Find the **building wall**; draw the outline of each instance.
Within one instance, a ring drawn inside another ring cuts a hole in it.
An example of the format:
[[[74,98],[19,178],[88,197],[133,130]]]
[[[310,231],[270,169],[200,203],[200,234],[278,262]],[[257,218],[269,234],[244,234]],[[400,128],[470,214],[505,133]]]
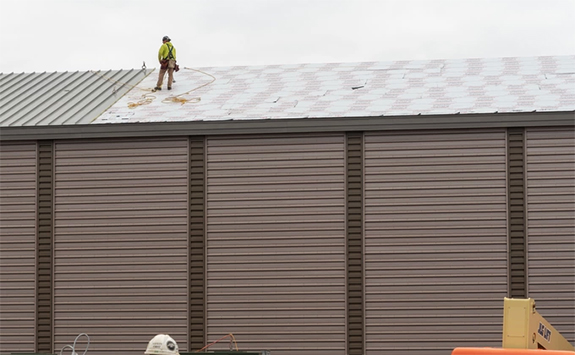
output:
[[[574,127],[559,128],[438,130],[336,133],[74,140],[3,143],[0,153],[0,195],[1,227],[0,314],[2,334],[17,335],[0,338],[1,351],[58,351],[83,331],[91,336],[90,354],[104,355],[121,350],[124,354],[141,355],[148,342],[156,333],[170,333],[183,351],[192,350],[232,332],[242,349],[269,349],[274,354],[375,354],[384,349],[398,353],[444,354],[456,346],[500,346],[503,296],[525,294],[536,299],[539,311],[574,343],[571,318],[575,317],[574,295],[575,233],[572,216],[575,210]],[[51,325],[50,332],[35,333],[36,324]]]

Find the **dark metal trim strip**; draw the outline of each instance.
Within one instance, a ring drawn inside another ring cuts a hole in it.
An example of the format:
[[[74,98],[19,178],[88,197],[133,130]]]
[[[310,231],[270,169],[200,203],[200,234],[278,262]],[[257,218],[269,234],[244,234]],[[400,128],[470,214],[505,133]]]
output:
[[[509,230],[508,249],[508,253],[509,296],[513,298],[527,298],[527,265],[526,261],[527,255],[526,223],[525,184],[525,132],[524,128],[510,128],[507,130],[508,198],[508,226]]]
[[[363,133],[347,133],[346,146],[346,218],[347,284],[347,355],[361,355],[365,354],[364,343],[364,295],[363,246],[363,179],[364,175],[363,162]]]
[[[53,277],[53,189],[54,179],[53,162],[54,154],[53,141],[39,141],[37,144],[37,224],[37,297],[36,312],[36,351],[43,353],[53,353],[52,345],[53,299],[53,291],[52,287]]]
[[[189,308],[190,312],[189,316],[190,328],[190,351],[200,349],[205,345],[205,334],[206,324],[205,315],[206,305],[205,284],[206,280],[205,269],[205,242],[206,238],[205,227],[205,137],[196,137],[190,137],[190,191],[189,204],[190,208],[189,212],[190,218],[190,251],[189,255],[190,259],[190,283]]]
[[[574,110],[567,112],[543,112],[521,113],[433,115],[427,116],[389,116],[341,118],[318,118],[251,120],[204,121],[146,123],[98,124],[46,126],[1,127],[0,140],[47,139],[68,139],[167,136],[179,136],[184,135],[195,136],[233,134],[307,133],[324,132],[369,131],[423,129],[488,128],[526,127],[541,126],[575,126]]]

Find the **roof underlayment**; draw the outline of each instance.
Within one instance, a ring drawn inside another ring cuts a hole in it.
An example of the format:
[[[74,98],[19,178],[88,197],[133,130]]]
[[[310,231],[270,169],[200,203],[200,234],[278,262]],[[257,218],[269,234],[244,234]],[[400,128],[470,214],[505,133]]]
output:
[[[196,69],[184,68],[175,74],[176,83],[171,91],[167,91],[165,83],[162,91],[152,92],[157,79],[157,69],[92,123],[247,120],[292,118],[359,117],[450,114],[575,111],[575,56],[413,61],[280,65],[229,67],[216,67]]]

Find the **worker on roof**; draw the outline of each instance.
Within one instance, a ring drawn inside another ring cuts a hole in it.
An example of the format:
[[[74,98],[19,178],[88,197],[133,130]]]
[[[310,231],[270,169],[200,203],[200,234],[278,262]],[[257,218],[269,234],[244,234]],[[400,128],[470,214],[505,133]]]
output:
[[[153,91],[161,90],[165,74],[168,72],[168,84],[167,86],[168,90],[172,90],[173,78],[173,72],[180,70],[176,62],[176,50],[168,36],[163,36],[162,41],[163,43],[159,50],[158,55],[158,59],[161,65],[158,80],[156,86]]]

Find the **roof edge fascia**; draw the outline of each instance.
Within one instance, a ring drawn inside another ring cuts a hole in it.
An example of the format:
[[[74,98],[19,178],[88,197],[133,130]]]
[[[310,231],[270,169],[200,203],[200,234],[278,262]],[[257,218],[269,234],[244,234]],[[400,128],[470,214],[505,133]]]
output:
[[[0,127],[0,141],[68,139],[148,137],[169,136],[190,136],[256,134],[368,131],[454,129],[491,128],[554,126],[575,126],[575,111],[553,112],[466,114],[358,117],[328,118],[270,119],[211,121],[161,122],[139,123],[90,124],[51,126]]]

